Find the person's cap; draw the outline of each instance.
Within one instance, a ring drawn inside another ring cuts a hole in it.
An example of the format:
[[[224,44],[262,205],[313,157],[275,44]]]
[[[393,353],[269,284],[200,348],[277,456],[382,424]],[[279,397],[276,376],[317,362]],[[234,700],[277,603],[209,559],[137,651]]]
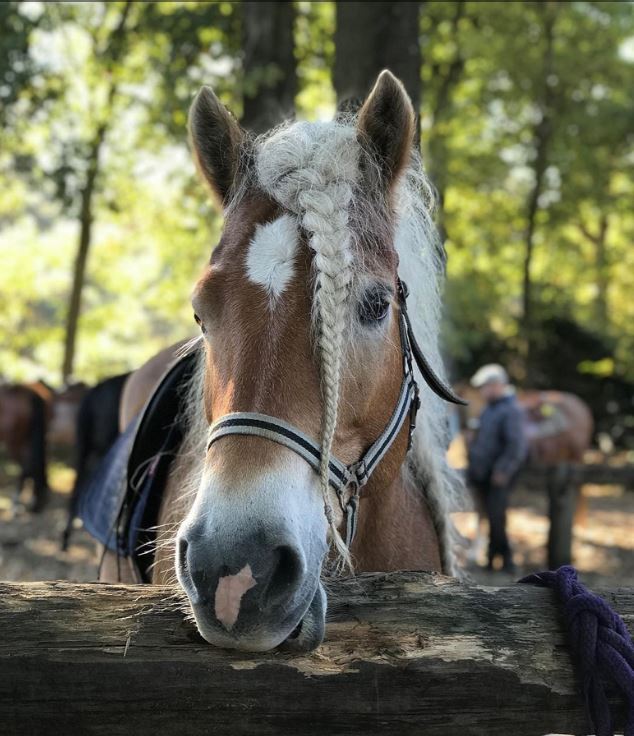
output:
[[[480,388],[491,383],[500,383],[507,384],[509,380],[506,370],[500,364],[488,364],[481,367],[473,376],[470,382],[473,387]]]

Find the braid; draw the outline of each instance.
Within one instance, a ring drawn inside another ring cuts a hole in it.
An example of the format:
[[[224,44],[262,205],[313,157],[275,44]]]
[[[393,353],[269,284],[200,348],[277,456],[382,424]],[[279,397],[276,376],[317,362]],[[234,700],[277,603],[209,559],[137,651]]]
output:
[[[300,197],[306,211],[301,223],[311,235],[309,245],[314,252],[314,264],[316,275],[314,304],[319,321],[318,343],[321,357],[321,374],[324,405],[322,421],[320,483],[324,498],[326,515],[333,533],[333,540],[340,554],[348,561],[349,553],[334,525],[329,500],[329,461],[337,422],[346,311],[346,307],[352,279],[352,257],[350,247],[350,237],[347,226],[347,205],[353,196],[349,184],[327,186],[322,192],[312,191],[304,192]],[[338,189],[338,193],[327,191]]]
[[[263,142],[258,159],[258,175],[260,183],[278,202],[297,215],[302,226],[309,235],[309,246],[314,253],[315,287],[313,303],[314,315],[318,328],[318,344],[320,353],[323,406],[321,441],[320,485],[326,514],[334,545],[346,563],[350,565],[349,552],[336,527],[330,502],[329,463],[337,423],[347,304],[352,282],[352,261],[351,236],[348,224],[348,212],[353,196],[353,186],[358,175],[358,149],[354,130],[341,125],[341,134],[333,136],[332,126],[310,126],[310,130],[299,123],[293,129],[300,134],[289,139],[283,129]]]

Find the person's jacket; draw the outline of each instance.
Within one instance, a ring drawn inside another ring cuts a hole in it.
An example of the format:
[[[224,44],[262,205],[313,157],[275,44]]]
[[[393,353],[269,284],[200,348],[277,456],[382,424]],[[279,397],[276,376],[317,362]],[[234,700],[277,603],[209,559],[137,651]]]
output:
[[[524,430],[523,414],[514,394],[509,394],[489,403],[481,415],[477,433],[469,448],[469,478],[475,482],[486,482],[495,473],[501,473],[510,479],[515,475],[526,458],[528,446]]]

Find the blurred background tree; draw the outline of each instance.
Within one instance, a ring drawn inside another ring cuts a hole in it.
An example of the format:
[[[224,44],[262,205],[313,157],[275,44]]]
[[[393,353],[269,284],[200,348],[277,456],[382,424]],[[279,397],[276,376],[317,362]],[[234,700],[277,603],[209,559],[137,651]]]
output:
[[[248,128],[259,133],[294,112],[308,120],[331,117],[338,102],[362,98],[383,65],[402,77],[420,113],[422,155],[439,194],[438,221],[449,253],[445,347],[454,378],[466,377],[482,362],[502,360],[521,384],[575,391],[590,400],[600,423],[619,441],[632,429],[634,372],[633,121],[634,18],[629,2],[434,2],[421,3],[230,3],[216,2],[4,3],[0,5],[0,356],[4,380],[45,378],[56,386],[75,377],[89,381],[136,366],[161,347],[189,333],[191,318],[188,294],[222,226],[197,180],[187,148],[186,121],[189,103],[201,84],[211,84]]]

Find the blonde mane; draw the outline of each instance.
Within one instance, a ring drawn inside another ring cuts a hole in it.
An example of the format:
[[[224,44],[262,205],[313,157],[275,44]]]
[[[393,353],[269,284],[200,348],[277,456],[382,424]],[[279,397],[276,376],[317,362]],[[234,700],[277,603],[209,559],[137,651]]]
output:
[[[435,204],[432,186],[426,176],[418,154],[414,154],[411,162],[399,184],[395,198],[397,221],[395,244],[399,257],[399,272],[409,285],[408,311],[416,337],[433,369],[442,379],[446,378],[439,342],[444,276],[444,252],[433,218]],[[464,506],[464,485],[458,474],[448,466],[446,452],[450,441],[447,404],[429,389],[416,366],[416,379],[421,391],[421,406],[411,449],[402,471],[422,494],[427,502],[440,540],[443,569],[446,574],[458,574],[454,554],[455,532],[450,517],[450,512]]]

